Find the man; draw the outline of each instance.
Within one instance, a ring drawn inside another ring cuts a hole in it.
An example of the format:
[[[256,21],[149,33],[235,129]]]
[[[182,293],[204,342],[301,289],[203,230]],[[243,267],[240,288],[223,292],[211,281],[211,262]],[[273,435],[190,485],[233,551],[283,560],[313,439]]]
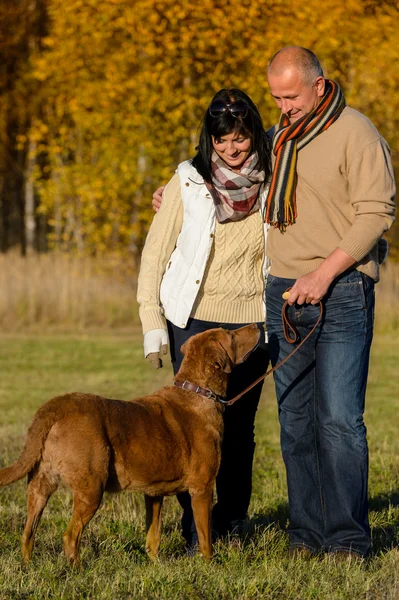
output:
[[[315,554],[322,551],[365,557],[370,552],[370,534],[368,520],[368,451],[363,417],[370,348],[373,330],[374,284],[379,279],[378,241],[393,222],[395,187],[389,148],[367,117],[346,106],[342,93],[336,83],[325,79],[318,60],[311,51],[298,47],[287,47],[278,52],[270,62],[268,73],[270,91],[282,113],[273,140],[274,167],[266,217],[272,226],[268,235],[267,252],[272,264],[266,287],[267,323],[272,364],[276,364],[292,351],[283,334],[281,318],[282,294],[289,288],[289,317],[303,338],[313,326],[319,314],[319,300],[324,304],[324,318],[318,329],[299,351],[274,373],[281,431],[281,446],[287,472],[290,514],[289,536],[291,553]]]
[[[339,85],[324,78],[318,58],[308,49],[287,46],[275,54],[269,65],[268,76],[270,91],[282,113],[279,124],[272,129],[274,166],[265,219],[271,224],[267,244],[267,254],[272,264],[266,287],[267,324],[270,354],[273,366],[284,359],[294,348],[284,338],[281,316],[284,292],[289,289],[289,317],[303,339],[319,317],[319,301],[324,305],[323,319],[317,330],[298,352],[274,373],[281,431],[281,446],[287,472],[290,518],[288,530],[291,553],[309,555],[323,552],[364,557],[370,553],[370,532],[368,520],[368,450],[363,417],[370,348],[373,333],[374,283],[379,280],[378,248],[381,237],[394,221],[395,184],[388,145],[368,119],[346,105]],[[156,191],[153,202],[155,209],[158,195]]]

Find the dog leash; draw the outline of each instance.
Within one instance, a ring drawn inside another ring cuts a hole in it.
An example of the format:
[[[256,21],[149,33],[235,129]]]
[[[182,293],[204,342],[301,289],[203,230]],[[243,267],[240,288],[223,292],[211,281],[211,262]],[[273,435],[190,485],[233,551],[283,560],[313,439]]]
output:
[[[319,301],[319,315],[314,325],[310,331],[292,352],[276,365],[257,379],[240,393],[231,399],[229,400],[222,400],[218,398],[219,402],[226,406],[231,406],[245,394],[268,376],[275,371],[293,356],[298,351],[314,332],[322,319],[323,313],[323,305],[321,301]],[[290,322],[287,315],[287,311],[289,306],[287,299],[283,305],[282,312],[282,316],[284,336],[288,343],[293,344],[297,342],[299,338],[299,334],[295,327]]]
[[[226,400],[209,389],[200,387],[193,383],[188,381],[174,381],[174,386],[199,394],[218,402],[225,406],[231,406],[245,394],[281,366],[295,354],[313,333],[321,321],[323,314],[323,306],[321,301],[319,301],[319,316],[311,330],[292,352],[276,365],[261,376],[252,383],[240,393],[231,399]],[[288,343],[293,344],[297,342],[299,338],[299,334],[295,327],[290,322],[287,315],[288,305],[287,299],[282,306],[282,317],[284,336]],[[288,298],[289,295],[288,290],[284,293],[283,298]]]

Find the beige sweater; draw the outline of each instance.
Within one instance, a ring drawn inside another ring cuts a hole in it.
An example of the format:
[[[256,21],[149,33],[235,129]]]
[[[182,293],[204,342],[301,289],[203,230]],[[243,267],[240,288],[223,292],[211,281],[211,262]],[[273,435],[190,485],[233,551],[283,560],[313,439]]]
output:
[[[272,262],[271,275],[295,279],[316,269],[330,253],[338,247],[358,261],[357,268],[378,282],[379,276],[376,243],[393,222],[395,206],[395,184],[389,148],[372,123],[365,116],[347,106],[336,122],[313,140],[298,153],[297,173],[298,179],[296,194],[298,216],[295,224],[288,227],[285,233],[273,228],[268,232],[267,253]]]
[[[263,301],[264,280],[262,274],[262,266],[264,255],[263,219],[259,211],[240,221],[221,224],[217,222],[212,247],[200,288],[190,316],[193,318],[221,323],[238,323],[263,322],[265,318],[265,309]],[[165,319],[159,297],[161,281],[169,259],[174,249],[182,225],[183,213],[179,177],[176,173],[165,189],[162,204],[151,225],[142,255],[137,297],[139,305],[139,312],[144,334],[153,329],[166,328]]]

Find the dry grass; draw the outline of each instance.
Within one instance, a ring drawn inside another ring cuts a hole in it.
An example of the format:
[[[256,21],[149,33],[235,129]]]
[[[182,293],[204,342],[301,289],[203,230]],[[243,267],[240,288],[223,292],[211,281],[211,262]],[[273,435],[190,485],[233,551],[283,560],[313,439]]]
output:
[[[399,289],[399,263],[388,262],[381,267],[381,278],[379,283],[376,287],[376,331],[391,331],[399,328],[399,305],[398,301]]]
[[[118,259],[100,259],[71,256],[64,254],[36,254],[24,258],[14,253],[0,255],[0,331],[11,331],[55,329],[67,330],[84,330],[95,327],[109,328],[130,326],[138,324],[138,315],[136,301],[136,280],[127,264]]]
[[[14,252],[0,256],[0,332],[85,331],[91,329],[128,328],[139,324],[136,296],[137,275],[134,271],[133,265],[122,259],[77,257],[64,254],[48,254],[34,255],[23,258]],[[376,288],[377,301],[376,330],[384,332],[399,328],[399,306],[397,300],[399,289],[399,263],[389,263],[382,268],[381,281]]]

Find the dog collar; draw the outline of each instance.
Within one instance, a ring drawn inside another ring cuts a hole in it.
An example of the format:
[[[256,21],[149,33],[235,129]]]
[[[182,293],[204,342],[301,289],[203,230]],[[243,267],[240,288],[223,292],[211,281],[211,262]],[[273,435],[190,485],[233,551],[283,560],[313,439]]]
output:
[[[195,384],[186,380],[184,381],[174,381],[174,385],[182,389],[202,395],[207,398],[212,399],[226,405],[228,401],[224,399],[209,389],[200,387]]]

